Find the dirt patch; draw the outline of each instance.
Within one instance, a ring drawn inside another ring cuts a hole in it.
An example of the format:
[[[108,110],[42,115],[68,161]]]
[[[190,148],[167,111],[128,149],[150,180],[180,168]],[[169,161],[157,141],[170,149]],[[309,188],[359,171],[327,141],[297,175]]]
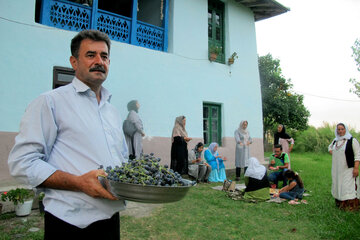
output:
[[[154,204],[140,203],[128,201],[127,202],[126,210],[122,211],[120,211],[120,216],[132,216],[136,218],[140,218],[150,216],[153,212],[154,210],[162,207],[164,205],[162,204]]]

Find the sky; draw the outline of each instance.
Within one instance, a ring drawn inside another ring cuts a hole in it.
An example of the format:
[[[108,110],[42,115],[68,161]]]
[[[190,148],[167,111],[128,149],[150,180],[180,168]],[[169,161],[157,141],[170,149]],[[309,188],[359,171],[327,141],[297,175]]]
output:
[[[278,0],[278,2],[291,9],[287,13],[256,22],[257,47],[260,57],[270,53],[275,59],[279,59],[283,77],[290,79],[295,93],[304,95],[304,104],[311,114],[309,124],[316,127],[322,126],[324,122],[332,124],[342,122],[360,132],[360,98],[348,91],[352,86],[348,79],[354,78],[360,81],[360,73],[356,67],[351,48],[357,38],[360,39],[360,0]]]

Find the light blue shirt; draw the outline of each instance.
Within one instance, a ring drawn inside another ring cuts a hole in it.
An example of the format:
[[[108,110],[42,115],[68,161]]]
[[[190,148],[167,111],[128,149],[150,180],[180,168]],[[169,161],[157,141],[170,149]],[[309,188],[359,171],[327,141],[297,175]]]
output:
[[[36,187],[42,183],[58,169],[76,175],[81,175],[95,169],[98,169],[100,165],[113,167],[127,161],[128,151],[122,128],[122,122],[116,109],[109,103],[111,96],[105,88],[101,88],[101,101],[98,103],[94,92],[86,85],[75,77],[72,83],[43,94],[33,101],[27,108],[21,122],[19,134],[15,137],[15,144],[9,156],[8,162],[11,175],[21,182]],[[110,218],[116,212],[124,208],[124,202],[93,198],[81,192],[51,189],[46,188],[44,201],[45,210],[57,217],[73,225],[83,228],[98,220]]]

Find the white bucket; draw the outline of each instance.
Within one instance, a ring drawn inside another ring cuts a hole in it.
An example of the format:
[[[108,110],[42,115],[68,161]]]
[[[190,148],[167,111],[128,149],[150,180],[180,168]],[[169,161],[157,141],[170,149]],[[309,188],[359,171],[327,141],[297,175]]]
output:
[[[33,201],[33,199],[25,201],[24,202],[23,204],[19,203],[20,204],[15,205],[15,212],[17,216],[26,216],[30,214],[31,212]]]

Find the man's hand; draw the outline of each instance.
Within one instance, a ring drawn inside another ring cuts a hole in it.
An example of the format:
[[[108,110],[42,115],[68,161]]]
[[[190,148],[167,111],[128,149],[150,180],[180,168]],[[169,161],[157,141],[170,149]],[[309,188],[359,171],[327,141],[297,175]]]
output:
[[[103,187],[100,183],[98,179],[98,176],[106,176],[106,173],[101,169],[97,170],[93,170],[80,176],[79,177],[79,185],[80,191],[81,191],[90,196],[96,198],[104,198],[112,200],[117,200],[117,198],[115,197],[109,192],[105,189]]]
[[[40,187],[50,188],[64,190],[74,191],[78,191],[83,192],[88,195],[95,198],[104,198],[112,200],[117,200],[117,198],[115,197],[102,186],[98,179],[98,176],[106,176],[106,173],[101,169],[97,170],[93,170],[86,173],[80,176],[78,176],[65,172],[58,170],[56,171],[41,184],[40,183]]]

